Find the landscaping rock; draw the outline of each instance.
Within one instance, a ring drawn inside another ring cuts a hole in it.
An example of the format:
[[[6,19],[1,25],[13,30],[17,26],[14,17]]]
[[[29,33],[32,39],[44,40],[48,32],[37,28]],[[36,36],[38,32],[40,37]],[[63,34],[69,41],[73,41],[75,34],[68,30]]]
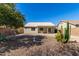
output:
[[[1,47],[0,49],[0,53],[2,53],[6,51],[8,47]]]

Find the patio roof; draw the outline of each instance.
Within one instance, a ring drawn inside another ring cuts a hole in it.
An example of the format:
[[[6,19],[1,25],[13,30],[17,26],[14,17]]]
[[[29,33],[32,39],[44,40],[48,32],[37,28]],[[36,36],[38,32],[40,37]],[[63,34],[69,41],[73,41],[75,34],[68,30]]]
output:
[[[26,26],[23,27],[33,27],[44,26],[55,26],[53,23],[49,22],[30,22],[24,25]]]

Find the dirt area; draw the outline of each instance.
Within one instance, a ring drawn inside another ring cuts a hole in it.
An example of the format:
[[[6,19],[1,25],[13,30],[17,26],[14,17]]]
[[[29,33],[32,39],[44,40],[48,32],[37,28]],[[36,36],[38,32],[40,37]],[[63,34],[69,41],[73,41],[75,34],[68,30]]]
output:
[[[79,43],[76,43],[76,42],[69,42],[67,44],[62,44],[62,43],[56,41],[56,40],[53,35],[48,35],[48,36],[45,35],[45,37],[41,40],[42,43],[40,45],[35,44],[28,46],[29,45],[29,43],[28,44],[23,44],[23,45],[15,49],[9,49],[8,51],[5,51],[4,53],[0,53],[0,55],[4,55],[4,56],[72,56],[73,55],[73,56],[77,56],[78,55],[79,56]],[[26,39],[26,38],[25,38]],[[28,46],[28,47],[27,47]]]
[[[49,52],[48,54],[48,51],[52,49],[53,46],[53,49],[57,47],[56,44],[58,44],[54,38],[49,36],[45,37],[42,41],[43,43],[40,45],[35,44],[35,45],[29,47],[29,48],[25,46],[22,46],[17,49],[13,50],[15,49],[7,51],[4,53],[2,54],[5,55],[12,56],[10,55],[15,56],[19,56],[17,55],[22,56],[30,56],[43,55],[41,56],[45,55],[49,55],[51,53]],[[38,52],[39,52],[39,53],[38,54]]]

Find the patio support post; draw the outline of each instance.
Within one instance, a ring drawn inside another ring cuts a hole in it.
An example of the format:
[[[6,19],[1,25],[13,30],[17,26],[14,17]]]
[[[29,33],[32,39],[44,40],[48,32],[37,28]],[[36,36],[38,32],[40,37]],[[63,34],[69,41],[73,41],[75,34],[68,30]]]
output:
[[[47,34],[48,32],[48,27],[47,29]]]

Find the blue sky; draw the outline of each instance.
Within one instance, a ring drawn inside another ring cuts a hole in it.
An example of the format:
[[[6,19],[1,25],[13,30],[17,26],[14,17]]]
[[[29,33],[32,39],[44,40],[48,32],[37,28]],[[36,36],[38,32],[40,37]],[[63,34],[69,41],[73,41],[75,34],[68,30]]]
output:
[[[70,3],[72,4],[68,3],[20,3],[16,4],[17,11],[18,10],[25,16],[26,22],[51,22],[55,24],[59,24],[57,23],[61,20],[79,20],[79,4],[77,3]]]

